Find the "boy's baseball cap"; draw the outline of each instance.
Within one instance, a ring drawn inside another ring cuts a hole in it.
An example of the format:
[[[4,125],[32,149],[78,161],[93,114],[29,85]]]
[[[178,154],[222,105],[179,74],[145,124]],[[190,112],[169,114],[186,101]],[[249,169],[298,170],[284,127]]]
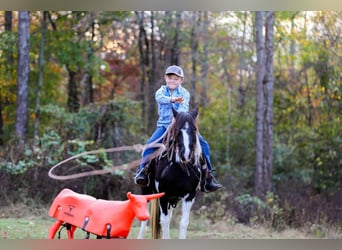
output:
[[[180,77],[184,77],[183,71],[182,68],[176,65],[171,65],[173,66],[170,66],[166,69],[165,74],[165,75],[170,74],[174,74]]]

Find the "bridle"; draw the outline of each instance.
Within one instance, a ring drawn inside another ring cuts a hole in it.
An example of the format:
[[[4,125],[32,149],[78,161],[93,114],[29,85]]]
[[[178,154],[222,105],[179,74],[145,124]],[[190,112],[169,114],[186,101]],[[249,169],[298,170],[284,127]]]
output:
[[[163,136],[164,139],[163,142],[165,148],[161,152],[163,153],[159,155],[159,159],[164,158],[162,157],[167,157],[168,161],[172,162],[174,157],[179,154],[179,150],[176,144],[176,142],[174,138],[177,137],[176,134],[174,126],[175,126],[174,120],[173,119],[173,123],[169,126],[167,131],[164,133],[165,137]],[[202,178],[202,174],[200,168],[199,171],[199,177],[198,174],[194,168],[189,166],[199,166],[199,159],[201,154],[202,153],[198,154],[196,153],[199,149],[201,153],[201,149],[198,140],[198,136],[196,133],[196,142],[197,148],[195,147],[194,151],[190,152],[194,155],[187,160],[183,160],[180,156],[178,161],[176,161],[178,164],[187,175],[190,176],[190,171],[198,178],[199,182],[199,187]]]

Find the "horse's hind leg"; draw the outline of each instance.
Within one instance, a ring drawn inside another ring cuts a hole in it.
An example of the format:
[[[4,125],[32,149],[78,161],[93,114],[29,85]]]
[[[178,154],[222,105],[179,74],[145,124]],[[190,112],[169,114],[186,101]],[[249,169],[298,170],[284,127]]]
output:
[[[182,201],[182,213],[179,228],[179,239],[186,239],[187,229],[189,224],[190,214],[191,209],[194,202],[194,199],[187,201],[186,198],[183,198]]]

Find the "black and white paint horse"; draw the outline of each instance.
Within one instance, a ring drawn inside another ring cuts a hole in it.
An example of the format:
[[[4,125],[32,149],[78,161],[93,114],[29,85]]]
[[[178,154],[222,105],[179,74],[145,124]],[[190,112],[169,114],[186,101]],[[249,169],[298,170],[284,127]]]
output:
[[[198,109],[188,112],[178,112],[173,109],[174,118],[162,141],[166,147],[159,157],[151,161],[149,166],[150,176],[149,186],[143,189],[143,194],[164,192],[166,194],[159,199],[159,206],[151,204],[151,216],[152,238],[156,239],[160,237],[160,230],[162,234],[162,239],[170,239],[170,224],[172,216],[172,211],[180,200],[182,204],[182,212],[179,224],[179,239],[186,239],[187,229],[189,224],[190,212],[196,196],[196,192],[200,189],[201,182],[204,175],[202,168],[203,163],[202,152],[199,140],[196,122],[198,114]],[[147,221],[142,222],[138,238],[143,238]]]

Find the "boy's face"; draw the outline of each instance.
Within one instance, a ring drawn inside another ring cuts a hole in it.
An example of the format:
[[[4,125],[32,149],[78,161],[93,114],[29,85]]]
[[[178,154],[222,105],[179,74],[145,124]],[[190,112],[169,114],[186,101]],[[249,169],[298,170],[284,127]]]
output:
[[[164,76],[166,82],[166,86],[167,85],[169,89],[173,90],[175,89],[183,82],[184,78],[182,77],[180,77],[174,74],[169,74]]]

